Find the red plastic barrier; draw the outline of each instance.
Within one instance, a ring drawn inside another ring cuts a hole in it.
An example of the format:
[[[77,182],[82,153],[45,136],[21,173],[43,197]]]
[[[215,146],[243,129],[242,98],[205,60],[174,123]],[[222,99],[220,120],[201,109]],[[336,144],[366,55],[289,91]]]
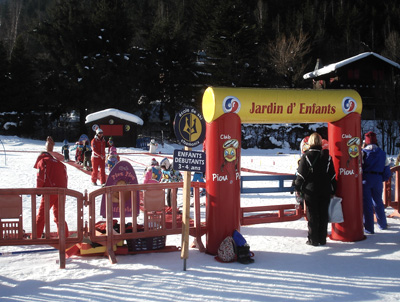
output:
[[[392,200],[392,194],[391,190],[392,186],[392,178],[385,182],[383,190],[384,194],[383,199],[385,207],[391,207],[396,210],[391,214],[387,217],[400,217],[400,166],[396,166],[391,168],[391,172],[394,176],[395,182],[395,188],[394,197]]]

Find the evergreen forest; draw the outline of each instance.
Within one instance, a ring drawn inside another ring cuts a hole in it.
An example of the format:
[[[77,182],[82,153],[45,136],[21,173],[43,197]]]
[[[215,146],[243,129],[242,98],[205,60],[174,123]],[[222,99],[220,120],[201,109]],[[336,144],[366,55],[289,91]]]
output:
[[[108,108],[115,108],[133,113],[140,112],[146,127],[151,112],[157,107],[159,120],[170,117],[166,124],[170,128],[176,111],[186,105],[201,108],[202,95],[207,86],[312,88],[312,83],[303,80],[303,74],[313,70],[318,57],[325,65],[365,52],[373,51],[396,62],[400,62],[400,7],[395,0],[377,1],[367,0],[126,0],[0,0],[0,92],[1,108],[0,125],[2,134],[5,113],[11,113],[16,125],[14,134],[35,138],[44,138],[49,128],[67,123],[69,114],[74,111],[80,118],[78,133],[84,131],[85,114]]]

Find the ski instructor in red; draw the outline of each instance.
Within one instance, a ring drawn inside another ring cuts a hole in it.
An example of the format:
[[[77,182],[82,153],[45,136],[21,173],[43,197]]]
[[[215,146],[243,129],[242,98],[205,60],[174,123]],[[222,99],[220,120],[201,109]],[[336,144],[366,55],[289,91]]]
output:
[[[50,152],[53,152],[54,143],[53,139],[49,136],[46,141],[46,152],[41,152],[36,161],[34,168],[38,169],[37,178],[37,188],[46,187],[54,187],[67,188],[68,177],[66,168],[64,164],[52,156]],[[45,206],[44,195],[42,197],[38,213],[36,218],[37,230],[37,238],[41,238],[45,223]],[[58,228],[58,195],[50,195],[50,208],[53,208],[54,220]],[[65,229],[66,237],[68,237],[68,227],[66,222],[65,224]]]
[[[97,128],[95,137],[91,140],[92,154],[92,159],[91,157],[92,165],[92,171],[91,178],[93,186],[97,184],[98,175],[102,186],[104,186],[106,182],[105,167],[105,151],[106,143],[104,138],[102,129]],[[98,170],[100,170],[100,175],[99,175]]]

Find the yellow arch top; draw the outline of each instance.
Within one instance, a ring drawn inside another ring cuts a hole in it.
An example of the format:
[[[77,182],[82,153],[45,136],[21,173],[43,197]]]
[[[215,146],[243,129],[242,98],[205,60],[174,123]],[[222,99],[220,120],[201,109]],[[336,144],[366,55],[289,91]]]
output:
[[[362,113],[362,101],[360,96],[355,90],[312,90],[280,89],[238,88],[208,87],[204,93],[202,105],[203,114],[206,122],[211,122],[227,112],[233,112],[238,114],[242,123],[301,123],[332,122],[337,121],[352,112]]]

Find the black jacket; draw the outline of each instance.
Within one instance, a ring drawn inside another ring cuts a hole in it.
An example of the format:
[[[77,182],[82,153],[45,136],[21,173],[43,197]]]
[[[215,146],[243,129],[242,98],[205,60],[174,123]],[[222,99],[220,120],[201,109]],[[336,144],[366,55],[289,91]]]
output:
[[[312,197],[328,197],[336,192],[336,176],[332,160],[328,150],[320,150],[323,148],[316,146],[311,146],[309,150],[305,152],[300,160],[295,182],[295,189],[297,192],[301,192]]]

